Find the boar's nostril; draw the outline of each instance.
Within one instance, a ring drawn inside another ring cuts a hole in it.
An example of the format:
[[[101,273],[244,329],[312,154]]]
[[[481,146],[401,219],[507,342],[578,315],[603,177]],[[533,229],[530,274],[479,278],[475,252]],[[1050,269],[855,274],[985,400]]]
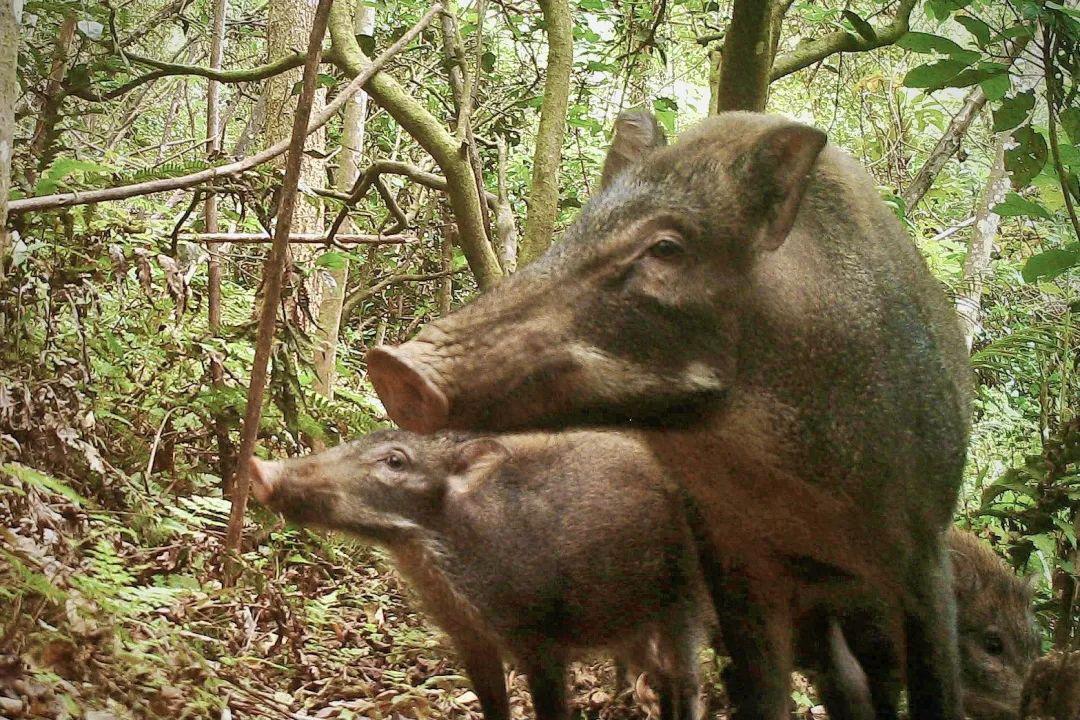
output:
[[[274,493],[281,471],[281,463],[264,461],[257,458],[252,458],[249,467],[249,472],[251,483],[251,491],[257,500],[264,505],[268,504]]]
[[[449,404],[446,396],[435,384],[421,365],[408,357],[407,345],[398,347],[379,346],[370,350],[367,356],[368,376],[392,420],[404,429],[421,433],[429,433],[446,427],[448,422]]]

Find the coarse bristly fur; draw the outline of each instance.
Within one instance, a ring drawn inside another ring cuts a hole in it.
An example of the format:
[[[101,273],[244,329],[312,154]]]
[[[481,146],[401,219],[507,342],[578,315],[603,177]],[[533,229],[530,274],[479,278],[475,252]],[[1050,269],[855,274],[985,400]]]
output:
[[[683,134],[673,143],[615,142],[618,170],[546,256],[397,348],[374,348],[368,359],[369,375],[391,416],[408,428],[491,430],[605,425],[647,428],[647,443],[690,495],[708,530],[705,570],[733,659],[734,695],[742,717],[770,719],[786,713],[796,637],[811,636],[824,647],[829,618],[837,619],[870,683],[877,717],[896,717],[901,681],[906,682],[914,720],[959,720],[962,714],[955,616],[944,542],[962,477],[970,422],[970,368],[954,309],[866,172],[818,130],[775,115],[724,113]],[[635,122],[636,135],[650,124]]]
[[[476,689],[487,720],[502,720],[508,713],[501,661],[505,654],[515,658],[528,677],[539,720],[563,720],[567,711],[564,674],[567,661],[583,653],[608,652],[647,672],[658,691],[664,720],[694,720],[699,717],[697,656],[707,604],[690,529],[684,518],[681,494],[666,479],[641,439],[629,434],[584,431],[559,435],[527,434],[490,437],[445,433],[425,437],[403,431],[382,431],[322,453],[281,463],[255,462],[252,485],[259,500],[302,522],[345,530],[386,547],[436,623],[450,636]]]

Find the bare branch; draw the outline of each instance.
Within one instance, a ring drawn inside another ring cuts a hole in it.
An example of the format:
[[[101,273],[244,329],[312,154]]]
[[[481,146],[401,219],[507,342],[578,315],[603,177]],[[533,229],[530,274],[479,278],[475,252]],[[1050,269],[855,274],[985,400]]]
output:
[[[910,16],[919,0],[901,0],[893,20],[889,25],[875,30],[873,38],[868,39],[847,31],[839,31],[827,34],[819,38],[802,43],[794,50],[777,57],[774,61],[769,76],[770,81],[786,76],[816,63],[834,54],[842,52],[862,52],[893,44],[908,32]]]
[[[272,249],[266,261],[263,274],[264,294],[260,311],[259,326],[243,425],[241,446],[238,455],[238,470],[232,488],[232,504],[225,548],[232,553],[239,548],[250,483],[248,468],[254,451],[267,377],[267,369],[273,338],[291,227],[298,188],[304,148],[316,87],[320,50],[333,0],[319,0],[312,23],[308,46],[308,58],[304,68],[301,92],[293,122]]]
[[[257,166],[285,152],[288,148],[288,141],[283,141],[265,150],[247,158],[176,178],[163,179],[112,188],[80,192],[72,192],[25,198],[13,201],[9,204],[9,212],[14,213],[46,210],[85,204],[121,199],[196,186],[221,177],[233,176]],[[437,13],[438,6],[431,9],[407,32],[385,51],[365,66],[319,115],[313,118],[307,129],[308,135],[325,124],[344,104],[349,98],[379,72],[380,68],[407,45],[430,23]]]

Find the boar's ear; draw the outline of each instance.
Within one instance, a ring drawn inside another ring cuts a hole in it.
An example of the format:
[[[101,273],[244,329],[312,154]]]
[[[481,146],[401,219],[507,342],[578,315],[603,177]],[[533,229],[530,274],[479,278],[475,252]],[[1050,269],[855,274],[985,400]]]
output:
[[[452,486],[461,491],[468,491],[476,487],[501,465],[510,455],[508,448],[495,438],[483,437],[464,441],[457,446],[451,465]]]
[[[751,220],[761,223],[754,245],[761,250],[774,250],[782,244],[793,226],[816,160],[828,140],[824,132],[808,126],[792,123],[766,133],[749,153],[738,179],[742,187],[752,194],[749,200]]]
[[[649,112],[641,110],[621,112],[615,122],[613,138],[603,165],[601,181],[601,189],[607,188],[622,171],[640,161],[653,149],[667,144],[667,138],[657,119]]]

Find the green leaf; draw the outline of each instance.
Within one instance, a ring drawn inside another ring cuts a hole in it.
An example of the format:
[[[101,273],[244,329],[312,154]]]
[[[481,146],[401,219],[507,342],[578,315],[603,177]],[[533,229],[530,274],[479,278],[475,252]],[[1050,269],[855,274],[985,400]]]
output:
[[[315,263],[317,267],[322,267],[334,270],[338,270],[343,269],[346,265],[347,258],[343,253],[337,252],[325,252],[317,258]]]
[[[993,131],[997,133],[1012,129],[1024,122],[1028,117],[1035,104],[1034,91],[1027,91],[1005,100],[993,112]]]
[[[954,18],[955,21],[965,27],[970,33],[974,35],[979,45],[983,48],[990,43],[991,33],[990,27],[983,21],[973,17],[960,15]]]
[[[0,471],[13,477],[28,485],[47,490],[63,496],[76,506],[82,507],[89,504],[86,499],[66,484],[59,480],[28,466],[13,462],[0,465]]]
[[[1026,283],[1033,283],[1040,279],[1052,279],[1080,263],[1080,244],[1075,244],[1066,249],[1051,249],[1028,258],[1022,270],[1022,276]]]
[[[960,60],[954,60],[950,59],[922,65],[915,68],[908,72],[903,81],[904,86],[914,88],[936,89],[944,86],[954,77],[967,67],[970,63]]]
[[[934,34],[910,31],[904,34],[896,43],[900,47],[918,53],[929,53],[936,52],[947,55],[966,52],[962,47],[950,39]]]
[[[1036,131],[1028,124],[1012,132],[1012,137],[1017,145],[1005,151],[1005,166],[1011,176],[1011,181],[1014,189],[1018,190],[1028,185],[1031,181],[1042,169],[1046,163],[1048,155],[1048,150],[1046,142],[1042,135]]]
[[[998,101],[1005,97],[1011,87],[1011,78],[1008,72],[982,80],[979,84],[987,98],[992,101]]]
[[[1009,192],[1004,201],[994,206],[993,212],[1002,217],[1016,217],[1020,216],[1039,217],[1048,219],[1052,217],[1049,211],[1037,203],[1028,200],[1014,192]]]
[[[959,88],[968,87],[1002,75],[1007,75],[1008,70],[1007,67],[998,63],[982,63],[977,67],[964,70],[949,80],[945,86]]]
[[[484,71],[490,73],[494,71],[496,60],[496,55],[490,51],[485,51],[481,57],[481,66]]]
[[[843,10],[842,15],[852,26],[859,35],[869,42],[873,42],[877,40],[877,36],[875,31],[871,25],[865,20],[855,13],[849,10]]]
[[[1074,145],[1080,145],[1080,107],[1071,107],[1058,114],[1058,118],[1063,128],[1071,141]]]
[[[367,34],[358,34],[356,37],[358,43],[361,49],[367,56],[371,57],[374,55],[375,47],[375,39],[373,35]]]

